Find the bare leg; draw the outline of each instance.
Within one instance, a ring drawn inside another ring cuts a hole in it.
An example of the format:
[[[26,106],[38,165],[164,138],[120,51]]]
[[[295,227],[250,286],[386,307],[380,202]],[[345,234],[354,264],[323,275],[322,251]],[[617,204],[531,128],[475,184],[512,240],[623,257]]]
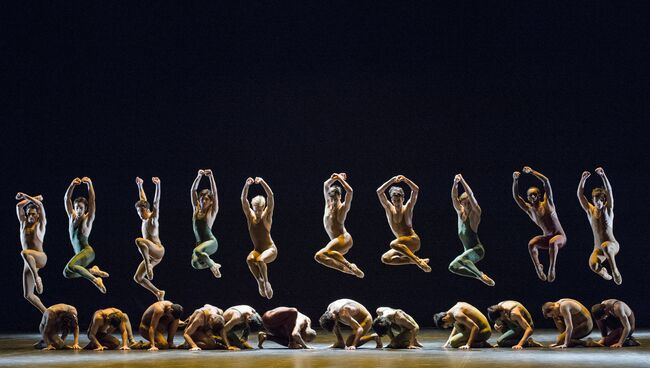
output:
[[[549,268],[547,278],[548,282],[553,282],[555,279],[555,273],[558,251],[563,247],[566,242],[566,237],[563,235],[554,235],[549,241]]]
[[[32,273],[27,265],[25,265],[23,271],[23,282],[24,298],[37,308],[43,314],[47,309],[43,304],[40,299],[34,293],[35,283],[33,278]]]
[[[21,251],[21,255],[25,263],[29,268],[35,283],[35,289],[38,294],[42,294],[43,290],[43,286],[42,281],[38,274],[39,269],[44,267],[46,263],[47,259],[45,253],[30,249],[26,249]]]
[[[619,286],[622,282],[622,277],[618,269],[616,264],[615,257],[619,250],[619,245],[615,242],[604,242],[601,246],[604,252],[606,259],[608,260],[614,281]]]
[[[273,295],[273,290],[270,283],[268,279],[268,271],[267,264],[275,260],[277,256],[277,249],[274,245],[262,252],[256,260],[256,264],[259,269],[262,279],[265,285],[265,295],[267,299],[271,299]]]
[[[106,293],[106,288],[102,281],[101,276],[95,276],[90,270],[85,268],[95,259],[95,254],[93,250],[90,246],[86,246],[70,260],[64,269],[64,277],[69,278],[75,278],[82,277],[92,282],[102,293]]]
[[[146,273],[146,265],[143,260],[138,267],[134,276],[134,281],[155,295],[158,301],[164,301],[165,291],[157,288],[150,280],[145,277]],[[151,263],[151,267],[155,266],[159,262],[155,261]]]
[[[428,264],[429,259],[421,259],[417,257],[407,244],[412,243],[413,249],[419,249],[419,239],[416,237],[400,237],[390,242],[390,247],[395,251],[399,253],[403,257],[392,257],[392,259],[388,259],[389,263],[388,264],[396,265],[409,264],[414,264],[421,268],[424,272],[431,272],[431,268]],[[404,262],[404,258],[411,260],[408,263]],[[381,261],[384,261],[383,256]]]
[[[534,264],[535,270],[539,279],[543,281],[548,280],[544,272],[544,266],[540,263],[539,258],[539,253],[538,249],[539,243],[544,241],[545,236],[536,236],[529,241],[528,248],[531,259]]]
[[[595,248],[592,253],[589,259],[589,266],[591,270],[606,280],[611,280],[612,278],[605,267],[603,267],[602,263],[605,259],[604,253],[601,249]]]
[[[249,253],[249,254],[246,260],[248,266],[250,271],[253,275],[255,279],[258,284],[258,292],[262,297],[266,297],[265,283],[262,277],[260,269],[257,265],[256,260],[260,254],[254,250]]]

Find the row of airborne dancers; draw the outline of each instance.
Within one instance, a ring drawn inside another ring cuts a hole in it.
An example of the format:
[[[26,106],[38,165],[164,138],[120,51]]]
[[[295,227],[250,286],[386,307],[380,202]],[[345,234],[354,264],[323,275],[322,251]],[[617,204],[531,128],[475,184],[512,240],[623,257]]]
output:
[[[545,176],[529,167],[524,167],[522,172],[536,176],[543,184],[543,192],[535,187],[528,188],[526,201],[520,196],[518,186],[519,172],[513,172],[513,195],[516,202],[542,230],[543,234],[530,239],[528,247],[538,277],[544,281],[554,282],[557,254],[566,242],[566,236],[557,216],[550,182]],[[431,272],[428,258],[420,258],[415,254],[420,248],[420,239],[413,228],[413,210],[418,198],[419,188],[413,181],[401,174],[388,180],[377,189],[379,200],[385,211],[389,225],[396,238],[390,242],[390,249],[380,259],[387,265],[401,265],[414,264],[426,272]],[[96,265],[90,267],[96,255],[89,242],[96,211],[95,192],[91,178],[85,177],[72,180],[64,196],[65,207],[69,220],[69,235],[75,254],[65,267],[63,274],[66,278],[84,278],[93,283],[103,294],[107,292],[102,278],[110,276]],[[273,191],[263,178],[246,179],[241,196],[242,209],[246,217],[253,249],[245,260],[258,285],[259,294],[269,299],[274,295],[269,281],[267,265],[276,259],[278,250],[270,235],[275,201]],[[360,278],[364,277],[363,271],[355,264],[348,261],[345,256],[352,247],[353,241],[344,224],[352,202],[353,192],[345,173],[334,173],[324,183],[323,191],[325,199],[324,226],[330,238],[329,243],[315,254],[315,260],[323,265]],[[578,200],[588,216],[594,234],[594,249],[589,261],[591,269],[605,279],[619,284],[623,281],[614,259],[620,247],[613,234],[613,205],[612,188],[602,168],[594,170],[601,178],[605,187],[593,189],[591,204],[583,193],[586,180],[591,173],[585,171],[579,183]],[[24,264],[23,279],[24,297],[43,313],[46,309],[37,294],[43,293],[43,283],[37,272],[45,266],[47,258],[43,250],[43,243],[46,227],[46,216],[42,197],[18,193],[16,197]],[[477,268],[476,263],[484,257],[485,250],[477,234],[481,216],[481,209],[472,190],[464,178],[459,174],[454,177],[451,195],[458,219],[458,234],[465,251],[450,263],[449,270],[456,274],[477,279],[490,286],[495,284],[491,278]],[[196,269],[209,269],[216,278],[221,277],[220,266],[211,257],[217,251],[218,243],[211,229],[219,209],[216,181],[211,170],[202,168],[198,173],[191,187],[192,218],[196,244],[191,257],[191,265]],[[162,260],[165,250],[159,236],[161,180],[153,176],[152,181],[156,188],[152,203],[147,200],[142,179],[136,177],[139,199],[134,206],[142,222],[142,236],[134,240],[143,260],[136,270],[134,280],[155,295],[158,301],[164,300],[166,292],[153,285],[154,269]],[[261,185],[267,197],[259,195],[248,201],[249,187],[255,184]],[[549,251],[550,263],[547,274],[539,260],[539,249]],[[74,189],[83,183],[88,187],[88,199],[82,196],[72,199]],[[405,192],[397,183],[405,183],[411,190],[409,199],[405,202]],[[198,190],[202,177],[208,177],[210,188]],[[605,260],[609,263],[611,274],[605,267]],[[459,195],[459,186],[465,191]]]
[[[107,349],[147,349],[151,351],[174,348],[188,349],[192,351],[219,349],[228,350],[253,349],[248,342],[249,333],[258,331],[258,347],[262,348],[266,340],[294,349],[307,349],[316,336],[309,317],[290,307],[279,307],[266,312],[261,316],[249,305],[239,305],[223,310],[208,304],[196,310],[185,320],[181,321],[183,306],[167,301],[157,301],[144,311],[138,330],[145,341],[136,342],[128,315],[117,308],[108,308],[96,311],[88,329],[89,342],[84,349],[100,351]],[[609,299],[594,305],[590,311],[575,299],[561,299],[555,302],[547,302],[541,307],[544,318],[552,318],[560,334],[550,348],[566,348],[575,346],[616,348],[640,345],[632,335],[635,328],[635,317],[629,306],[620,300]],[[458,302],[448,310],[435,314],[433,320],[437,328],[453,328],[443,348],[493,348],[488,341],[492,334],[491,321],[501,336],[496,339],[497,346],[515,349],[543,347],[541,343],[533,339],[534,325],[530,312],[519,302],[507,300],[487,308],[487,317],[471,304]],[[334,333],[336,340],[330,348],[353,350],[373,340],[378,348],[383,348],[382,336],[388,336],[390,341],[387,347],[393,349],[417,349],[423,347],[418,341],[419,324],[402,309],[378,307],[375,320],[362,304],[350,299],[339,299],[330,304],[319,320],[321,328]],[[77,308],[66,304],[57,304],[48,308],[43,315],[40,328],[43,339],[34,346],[45,350],[66,349],[80,350]],[[591,333],[594,326],[592,315],[601,333],[600,340],[583,339]],[[184,343],[179,346],[174,345],[174,338],[179,328],[183,328]],[[351,327],[352,333],[344,339],[341,326]],[[69,333],[73,333],[73,346],[67,346],[64,341]],[[121,334],[121,341],[114,337],[113,333]]]

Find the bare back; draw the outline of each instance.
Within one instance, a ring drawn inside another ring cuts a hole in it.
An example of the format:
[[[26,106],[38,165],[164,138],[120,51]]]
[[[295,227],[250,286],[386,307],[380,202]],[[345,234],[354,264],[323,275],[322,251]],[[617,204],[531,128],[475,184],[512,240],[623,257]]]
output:
[[[324,227],[330,239],[336,238],[343,234],[348,233],[344,225],[347,215],[347,209],[342,203],[338,202],[329,207],[326,202],[323,219]]]

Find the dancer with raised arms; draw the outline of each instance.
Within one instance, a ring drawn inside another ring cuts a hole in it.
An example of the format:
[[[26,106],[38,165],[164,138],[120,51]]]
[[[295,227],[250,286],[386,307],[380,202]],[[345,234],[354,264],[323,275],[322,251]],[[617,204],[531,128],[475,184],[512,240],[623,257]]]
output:
[[[414,207],[418,197],[419,187],[409,179],[402,175],[399,175],[392,178],[380,186],[376,191],[380,202],[385,210],[386,215],[390,228],[396,238],[390,244],[391,249],[382,255],[382,262],[389,265],[400,265],[415,264],[425,272],[431,272],[428,258],[422,259],[414,254],[420,249],[420,239],[413,229],[412,220]],[[407,183],[411,190],[411,194],[409,200],[404,205],[404,198],[405,194],[403,189],[393,185],[401,182]],[[385,191],[389,189],[390,201],[387,197]]]
[[[324,182],[323,189],[325,200],[325,207],[323,219],[324,227],[330,239],[329,243],[315,254],[315,260],[323,265],[336,270],[362,278],[364,277],[364,273],[353,263],[351,263],[344,257],[351,248],[353,244],[352,238],[345,228],[345,220],[350,209],[353,196],[353,189],[347,182],[347,175],[344,173],[334,173]],[[341,183],[346,192],[345,201],[341,201],[342,198],[341,187],[333,184],[337,181]]]
[[[219,203],[216,183],[211,169],[199,169],[191,188],[191,198],[193,209],[193,229],[196,240],[196,245],[193,251],[191,263],[193,268],[198,269],[204,269],[208,268],[217,279],[221,277],[220,269],[221,265],[215,262],[210,257],[218,250],[218,242],[211,230],[217,214],[219,210]],[[199,192],[198,187],[203,176],[208,177],[210,184],[210,189],[204,189]]]
[[[246,261],[251,272],[258,284],[258,291],[261,296],[270,299],[273,297],[273,290],[269,281],[267,264],[271,263],[276,259],[278,251],[271,237],[270,233],[272,225],[274,206],[274,195],[268,184],[262,178],[258,177],[254,179],[249,177],[246,181],[241,194],[241,202],[243,211],[247,220],[247,224],[251,240],[253,244],[253,249],[247,257]],[[260,184],[267,195],[267,199],[260,195],[254,197],[249,204],[248,197],[249,187],[254,184]]]
[[[14,197],[19,201],[16,206],[16,212],[20,225],[20,239],[22,248],[21,253],[24,263],[22,279],[23,281],[23,297],[38,309],[40,313],[44,313],[46,309],[40,298],[34,293],[43,294],[43,283],[41,278],[38,273],[40,269],[44,268],[47,262],[47,257],[43,249],[43,242],[46,230],[47,221],[44,207],[42,201],[42,196],[30,196],[20,192]]]
[[[139,198],[135,205],[136,210],[142,222],[141,229],[142,237],[136,238],[135,243],[143,259],[139,265],[134,276],[134,281],[152,293],[160,301],[164,300],[165,295],[165,291],[157,288],[152,282],[154,275],[153,268],[160,263],[164,255],[165,251],[159,236],[159,222],[160,190],[161,183],[159,177],[153,177],[152,180],[156,187],[152,206],[150,206],[143,188],[143,180],[137,176],[136,183],[138,188]]]
[[[454,178],[451,194],[453,207],[456,211],[458,219],[458,235],[464,247],[464,252],[453,260],[449,266],[449,270],[453,273],[463,276],[477,279],[489,286],[494,286],[495,282],[488,276],[474,265],[485,257],[485,250],[477,234],[479,224],[480,224],[482,211],[475,197],[473,192],[461,174],[457,174]],[[459,197],[458,190],[458,184],[462,185],[465,191]]]
[[[556,264],[558,252],[566,243],[567,239],[563,229],[559,221],[554,202],[552,189],[549,179],[540,173],[525,165],[522,171],[527,174],[531,174],[537,178],[543,183],[544,193],[542,193],[538,187],[530,187],[527,191],[527,202],[519,195],[518,182],[520,174],[517,170],[513,174],[513,180],[512,193],[516,203],[531,219],[544,233],[534,237],[529,241],[528,246],[529,253],[532,260],[539,279],[543,281],[554,282],[556,275]],[[544,267],[539,260],[539,249],[548,250],[549,254],[549,263],[548,274],[545,274]]]
[[[591,175],[588,171],[583,172],[579,185],[577,194],[581,206],[586,213],[592,229],[594,240],[594,249],[590,257],[589,262],[591,270],[606,280],[613,280],[619,286],[622,282],[622,277],[618,269],[615,258],[619,251],[620,246],[613,234],[614,208],[614,202],[612,188],[610,183],[602,168],[600,167],[595,169],[596,174],[600,177],[603,182],[604,187],[600,187],[592,189],[592,204],[588,201],[584,194],[584,189],[587,178]],[[610,265],[611,275],[604,266],[605,260]]]
[[[69,234],[75,255],[67,264],[64,269],[63,275],[67,278],[77,278],[81,277],[91,281],[103,294],[107,291],[102,279],[108,277],[110,274],[99,269],[97,265],[87,268],[95,260],[95,252],[88,242],[89,235],[90,235],[95,218],[96,207],[95,198],[95,193],[92,181],[87,177],[83,177],[82,179],[76,178],[72,181],[65,194],[64,201],[69,220]],[[88,199],[81,197],[77,197],[73,203],[72,196],[73,192],[76,186],[82,183],[86,183],[88,190]]]

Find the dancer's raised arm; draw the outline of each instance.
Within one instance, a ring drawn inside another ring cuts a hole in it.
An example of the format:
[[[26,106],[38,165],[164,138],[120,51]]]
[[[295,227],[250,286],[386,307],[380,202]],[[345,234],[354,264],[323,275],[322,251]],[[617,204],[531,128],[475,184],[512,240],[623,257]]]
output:
[[[157,220],[159,217],[159,211],[161,192],[161,182],[159,178],[157,177],[152,177],[152,182],[156,185],[154,197],[152,205],[152,214],[153,218]]]
[[[538,172],[527,166],[526,166],[521,170],[525,173],[533,175],[543,183],[543,185],[545,193],[545,198],[548,199],[548,200],[551,205],[554,203],[552,190],[550,182],[548,178],[539,172]]]
[[[602,167],[598,167],[595,171],[601,178],[603,182],[605,188],[608,193],[607,198],[606,207],[609,209],[613,209],[614,204],[612,187]]]
[[[249,177],[246,181],[244,186],[242,190],[241,198],[241,202],[243,211],[247,218],[248,219],[249,219],[253,216],[249,201],[248,200],[248,194],[250,185],[254,184],[254,179]]]
[[[267,196],[267,201],[266,205],[267,205],[265,210],[264,213],[265,216],[270,218],[272,216],[274,209],[274,195],[270,187],[265,181],[264,179],[260,177],[256,177],[255,182],[256,183],[261,185],[265,192]]]
[[[197,176],[193,182],[191,188],[191,200],[194,212],[196,212],[196,210],[199,206],[198,195],[197,191],[201,179],[205,172],[201,169],[197,171]]]
[[[64,202],[66,211],[69,217],[74,215],[74,208],[72,200],[72,194],[76,186],[80,185],[81,183],[81,179],[77,177],[77,178],[73,179],[65,193],[64,198]]]
[[[513,197],[518,206],[524,211],[527,212],[529,211],[530,205],[520,196],[518,186],[518,181],[520,176],[520,172],[516,171],[514,171],[512,177],[513,175],[513,180],[512,191]]]
[[[219,207],[217,188],[216,184],[212,170],[208,169],[204,169],[204,175],[208,177],[210,182],[211,191],[213,195],[213,200],[214,202],[212,207],[211,208],[212,213],[215,215],[218,213]]]
[[[481,209],[472,190],[464,178],[464,177],[461,176],[461,178],[460,182],[464,189],[468,197],[470,205],[476,210],[480,213]]]
[[[587,178],[589,178],[591,174],[587,171],[584,171],[582,174],[577,191],[577,196],[579,200],[581,207],[586,211],[590,211],[591,203],[590,205],[589,201],[584,194],[585,185]]]
[[[394,176],[379,187],[376,192],[379,198],[380,202],[384,208],[390,208],[392,205],[386,195],[385,191],[392,185],[397,182],[398,176]]]
[[[406,206],[412,209],[417,201],[419,192],[419,187],[412,181],[408,178],[402,175],[398,175],[398,182],[401,181],[405,182],[410,188],[411,190],[411,194],[408,201],[407,200]]]
[[[452,204],[457,213],[461,212],[462,207],[460,203],[458,192],[458,184],[460,183],[462,176],[458,173],[454,178],[452,186],[451,193]]]
[[[343,204],[345,211],[346,215],[348,211],[349,211],[353,197],[353,189],[347,182],[347,175],[344,173],[341,173],[337,174],[333,174],[333,178],[341,183],[346,192],[345,197]]]
[[[85,177],[80,180],[87,185],[88,191],[88,206],[87,213],[88,215],[87,220],[89,225],[91,225],[95,218],[96,206],[96,199],[93,184],[90,178]]]

